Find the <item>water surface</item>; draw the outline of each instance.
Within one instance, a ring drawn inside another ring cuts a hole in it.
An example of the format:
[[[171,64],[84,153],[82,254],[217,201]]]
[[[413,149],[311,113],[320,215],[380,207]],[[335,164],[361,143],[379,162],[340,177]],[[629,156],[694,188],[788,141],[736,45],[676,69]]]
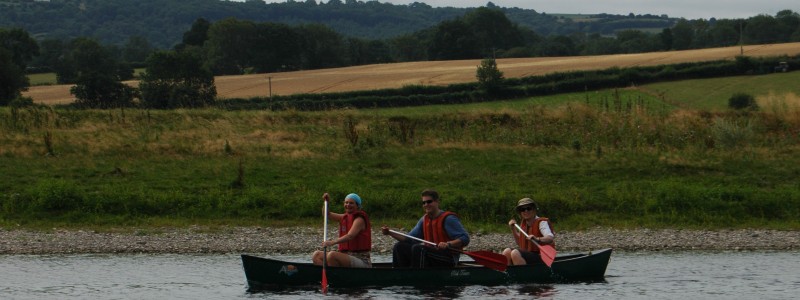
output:
[[[536,298],[551,299],[794,299],[800,288],[800,251],[788,252],[617,252],[612,255],[605,282],[596,283],[450,287],[437,289],[422,289],[411,287],[396,287],[353,289],[330,289],[327,298],[378,298],[423,299],[437,298],[526,299]],[[289,289],[252,293],[248,292],[240,260],[237,254],[215,255],[84,254],[78,255],[0,255],[0,299],[265,299],[279,297],[283,299],[305,299],[321,295],[318,288]],[[309,262],[307,256],[275,256],[260,254],[265,256],[298,262]],[[389,261],[388,256],[376,256],[375,261]]]

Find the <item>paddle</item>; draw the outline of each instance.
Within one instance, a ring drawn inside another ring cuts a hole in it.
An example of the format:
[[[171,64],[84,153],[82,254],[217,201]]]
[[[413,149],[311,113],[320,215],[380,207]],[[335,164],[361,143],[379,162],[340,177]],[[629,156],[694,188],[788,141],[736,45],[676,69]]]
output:
[[[327,255],[327,246],[323,246],[323,251],[322,276],[321,286],[322,284],[322,290],[323,294],[327,294],[328,283],[326,273],[326,267],[327,263],[326,259]],[[327,241],[327,230],[328,204],[329,196],[326,192],[323,197],[324,199],[324,225],[323,242]]]
[[[554,260],[556,256],[556,252],[555,248],[551,245],[540,245],[535,241],[530,239],[530,235],[527,234],[519,225],[515,223],[515,227],[524,235],[525,235],[527,239],[531,240],[532,243],[538,247],[540,256],[543,262],[549,267],[551,267]]]
[[[465,254],[469,256],[478,263],[484,266],[501,272],[505,272],[507,268],[507,259],[504,255],[488,251],[470,251],[470,252],[452,248],[448,248],[449,250]],[[436,247],[436,244],[432,242],[412,236],[393,230],[388,231],[420,242],[422,242]]]

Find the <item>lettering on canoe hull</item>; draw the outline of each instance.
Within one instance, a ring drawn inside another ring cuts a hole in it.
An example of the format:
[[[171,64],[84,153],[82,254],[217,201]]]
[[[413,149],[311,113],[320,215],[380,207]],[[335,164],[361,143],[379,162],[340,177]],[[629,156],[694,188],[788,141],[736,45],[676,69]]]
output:
[[[453,270],[450,272],[450,276],[453,277],[461,277],[470,276],[470,274],[468,270]]]
[[[298,272],[298,270],[295,266],[291,265],[285,265],[280,269],[279,274],[286,274],[287,276],[291,276]]]

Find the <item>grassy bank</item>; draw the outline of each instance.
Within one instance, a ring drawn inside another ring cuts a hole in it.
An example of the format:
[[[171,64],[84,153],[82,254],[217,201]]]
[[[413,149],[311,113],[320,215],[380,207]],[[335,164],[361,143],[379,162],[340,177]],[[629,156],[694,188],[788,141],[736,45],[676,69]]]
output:
[[[545,215],[553,219],[558,229],[576,229],[597,226],[629,227],[730,228],[750,227],[800,229],[800,156],[800,112],[797,95],[779,93],[761,97],[762,111],[733,113],[722,106],[698,109],[676,105],[672,99],[645,89],[571,94],[503,102],[377,110],[342,110],[325,112],[188,110],[166,111],[122,110],[70,110],[38,108],[0,109],[0,177],[0,223],[4,226],[95,225],[208,224],[271,224],[318,223],[322,192],[330,192],[337,201],[350,192],[360,193],[375,224],[412,225],[421,213],[418,193],[429,186],[438,189],[443,196],[443,208],[458,212],[471,228],[497,229],[515,214],[511,211],[516,200],[528,196],[537,199]]]

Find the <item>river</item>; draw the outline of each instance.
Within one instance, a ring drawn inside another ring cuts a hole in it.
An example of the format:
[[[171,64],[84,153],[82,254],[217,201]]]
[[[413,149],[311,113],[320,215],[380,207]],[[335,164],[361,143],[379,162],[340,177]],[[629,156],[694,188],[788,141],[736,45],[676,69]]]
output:
[[[529,299],[533,298],[554,299],[796,299],[800,286],[800,251],[739,252],[692,252],[617,252],[613,254],[606,273],[606,281],[597,283],[450,287],[439,289],[421,289],[410,287],[396,287],[361,289],[330,289],[327,296],[331,299],[360,298],[428,299],[432,298]],[[0,299],[273,299],[306,299],[320,295],[319,289],[310,288],[253,293],[248,292],[239,256],[235,254],[216,255],[140,254],[82,254],[78,255],[0,255]],[[293,261],[310,261],[306,256],[283,256],[270,257]],[[388,256],[377,256],[374,261],[388,261]]]

